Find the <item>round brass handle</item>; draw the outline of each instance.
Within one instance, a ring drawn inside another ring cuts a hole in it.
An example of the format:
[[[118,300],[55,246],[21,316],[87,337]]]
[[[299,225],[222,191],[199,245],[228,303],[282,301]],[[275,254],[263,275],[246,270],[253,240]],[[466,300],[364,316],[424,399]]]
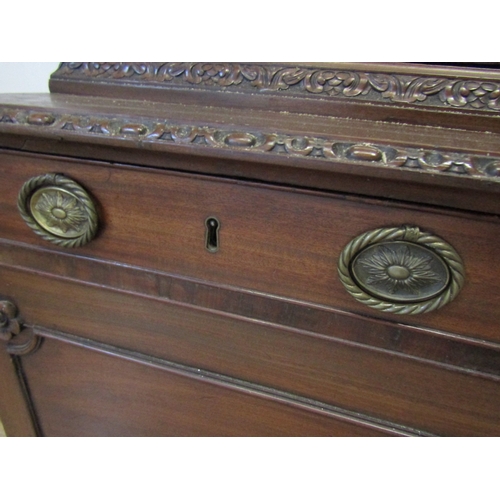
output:
[[[452,301],[463,287],[464,281],[464,268],[462,260],[453,247],[440,238],[430,233],[424,232],[414,226],[383,228],[364,233],[353,239],[342,251],[338,265],[339,277],[346,290],[357,300],[372,308],[397,314],[418,314],[433,311]]]
[[[86,244],[95,237],[98,227],[98,217],[96,207],[88,192],[77,183],[61,174],[50,173],[31,178],[24,184],[19,193],[18,200],[18,208],[22,217],[26,223],[34,232],[45,240],[64,247],[78,247]]]

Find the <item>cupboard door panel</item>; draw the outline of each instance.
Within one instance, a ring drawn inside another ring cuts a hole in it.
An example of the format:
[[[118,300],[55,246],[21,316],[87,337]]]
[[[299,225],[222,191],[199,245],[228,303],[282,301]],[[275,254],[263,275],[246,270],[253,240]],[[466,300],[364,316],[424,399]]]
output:
[[[391,434],[390,430],[334,418],[325,412],[308,410],[248,391],[207,382],[201,378],[184,376],[166,371],[150,365],[138,363],[46,338],[36,355],[24,359],[24,368],[30,380],[31,391],[43,431],[46,436],[355,436],[382,436]]]

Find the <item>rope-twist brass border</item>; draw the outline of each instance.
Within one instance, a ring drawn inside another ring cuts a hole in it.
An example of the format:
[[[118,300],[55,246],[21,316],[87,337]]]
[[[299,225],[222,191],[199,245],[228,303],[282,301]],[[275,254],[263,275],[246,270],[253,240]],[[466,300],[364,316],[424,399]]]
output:
[[[338,271],[341,282],[349,293],[358,301],[378,310],[399,314],[418,314],[433,311],[440,308],[454,299],[463,287],[465,276],[463,261],[453,247],[440,238],[430,233],[420,231],[419,227],[411,226],[403,226],[401,227],[383,228],[366,232],[353,239],[344,249],[339,257]],[[352,277],[350,267],[353,258],[361,251],[372,244],[393,241],[407,241],[419,244],[431,249],[443,259],[450,271],[450,282],[446,289],[439,295],[429,300],[411,303],[405,303],[391,302],[378,299],[367,293],[358,286]]]
[[[98,214],[94,203],[87,192],[77,183],[61,174],[53,173],[48,173],[29,179],[22,187],[18,196],[18,208],[21,216],[28,226],[39,236],[45,240],[60,246],[71,248],[83,246],[93,239],[97,233],[98,225]],[[64,188],[72,193],[84,205],[88,218],[87,229],[83,235],[73,238],[62,238],[48,232],[39,225],[32,215],[29,206],[30,199],[36,190],[43,187],[59,187]]]

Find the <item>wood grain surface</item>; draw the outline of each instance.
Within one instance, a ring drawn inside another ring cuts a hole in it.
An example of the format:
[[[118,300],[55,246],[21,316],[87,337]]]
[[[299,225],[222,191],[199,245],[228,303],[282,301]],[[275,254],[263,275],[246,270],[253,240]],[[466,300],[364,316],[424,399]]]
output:
[[[453,68],[434,65],[394,64],[236,63],[64,63],[51,79],[51,95],[0,95],[0,299],[14,303],[24,330],[7,331],[6,317],[0,318],[4,341],[0,341],[0,419],[10,436],[500,436],[500,280],[500,203],[500,109],[498,105],[499,68]],[[465,286],[451,303],[426,315],[396,315],[372,309],[350,297],[339,279],[337,268],[341,252],[356,236],[377,229],[410,225],[441,238],[456,250],[465,264]],[[80,248],[62,248],[42,239],[20,218],[17,195],[28,179],[52,172],[68,176],[86,189],[95,201],[100,223],[96,238]]]
[[[21,382],[18,377],[17,368],[13,359],[6,352],[3,345],[0,345],[0,415],[2,427],[6,435],[10,437],[35,437],[37,428],[33,425],[33,421],[29,406],[26,400],[26,395]]]
[[[129,265],[125,266],[115,263],[66,253],[0,239],[0,260],[5,267],[50,276],[71,282],[86,283],[91,275],[92,285],[162,300],[173,304],[211,311],[236,318],[258,321],[368,346],[426,361],[445,364],[453,367],[494,377],[500,376],[500,344],[437,330],[430,330],[341,310],[322,307],[245,290],[159,272]]]
[[[0,146],[11,149],[156,167],[267,181],[277,183],[362,194],[384,198],[462,208],[499,214],[497,199],[500,189],[498,181],[498,165],[492,161],[499,157],[498,142],[500,120],[497,114],[455,110],[431,113],[410,107],[346,104],[335,100],[325,116],[315,114],[310,102],[302,103],[302,112],[294,111],[229,108],[210,106],[206,91],[201,93],[202,102],[187,105],[174,91],[174,102],[167,104],[153,102],[66,95],[5,95],[1,97],[4,115],[0,118]],[[302,150],[300,145],[316,139],[363,146],[369,144],[405,150],[407,156],[419,157],[426,150],[432,157],[427,168],[414,164],[408,168],[393,167],[372,158],[358,161],[334,161],[316,154],[310,149]],[[291,141],[288,154],[283,146],[275,148],[270,152],[242,145],[230,148],[216,137],[227,133],[250,134],[259,142],[259,137],[288,137]],[[181,128],[179,140],[163,140],[158,128],[164,122],[178,123]],[[478,155],[492,164],[478,177],[473,174],[469,159]],[[209,137],[216,147],[208,147],[206,142],[189,138],[189,130],[197,127],[202,135],[209,130],[220,131]],[[439,166],[443,154],[456,162],[456,173],[445,165]],[[325,102],[320,100],[319,109],[326,109]],[[298,103],[293,97],[287,103]]]
[[[492,217],[399,204],[391,204],[339,195],[328,195],[300,190],[135,168],[29,158],[9,154],[0,156],[0,173],[5,179],[6,196],[0,200],[0,208],[4,216],[0,221],[0,236],[50,248],[51,244],[43,241],[28,228],[17,212],[17,194],[25,181],[33,176],[52,171],[64,173],[86,187],[98,203],[102,228],[96,239],[84,247],[69,252],[239,287],[258,292],[389,319],[396,322],[393,315],[372,310],[354,300],[344,289],[337,276],[337,263],[342,250],[353,238],[366,231],[386,227],[415,225],[442,238],[454,247],[465,263],[466,280],[464,288],[455,300],[438,311],[423,315],[398,317],[398,322],[443,330],[491,341],[499,341],[497,325],[500,320],[500,310],[496,305],[500,284],[496,277],[500,272],[496,251],[500,237],[500,223]],[[205,219],[216,216],[221,223],[219,252],[212,254],[205,249]]]
[[[381,436],[398,435],[390,429],[335,417],[324,411],[313,411],[288,403],[247,391],[236,390],[208,382],[201,378],[186,377],[149,365],[137,363],[46,339],[39,355],[25,359],[24,365],[31,384],[44,435],[49,436],[356,436]]]
[[[256,383],[399,424],[442,435],[495,435],[500,431],[497,415],[500,404],[498,377],[491,378],[424,361],[323,336],[263,324],[253,321],[243,321],[205,311],[182,307],[132,294],[112,291],[23,272],[0,269],[0,277],[9,295],[14,296],[29,323],[161,358]],[[34,296],[33,288],[45,291]],[[36,359],[45,347],[29,358]]]

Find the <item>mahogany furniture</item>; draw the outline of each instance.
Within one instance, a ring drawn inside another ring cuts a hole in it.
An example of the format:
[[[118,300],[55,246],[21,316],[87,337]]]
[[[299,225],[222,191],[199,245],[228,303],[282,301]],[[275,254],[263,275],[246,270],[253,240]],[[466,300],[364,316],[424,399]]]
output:
[[[10,436],[307,436],[500,435],[500,258],[500,70],[493,64],[489,68],[416,64],[278,63],[62,63],[50,80],[50,94],[0,96],[0,419]]]

